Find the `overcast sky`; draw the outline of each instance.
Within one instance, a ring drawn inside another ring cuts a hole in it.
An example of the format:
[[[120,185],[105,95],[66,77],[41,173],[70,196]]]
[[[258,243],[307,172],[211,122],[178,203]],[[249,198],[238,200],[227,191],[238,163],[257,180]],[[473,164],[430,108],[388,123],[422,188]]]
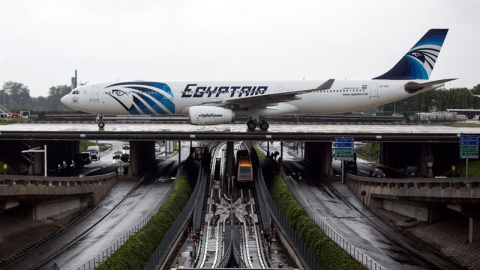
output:
[[[117,0],[113,1],[19,0],[1,0],[1,37],[0,84],[10,80],[20,82],[28,86],[32,96],[46,96],[50,87],[54,85],[69,84],[76,68],[81,82],[95,82],[125,80],[216,80],[343,79],[369,79],[382,74],[391,68],[417,41],[429,28],[450,28],[449,32],[432,75],[431,79],[458,78],[447,87],[471,87],[480,83],[480,0],[408,0],[266,1],[251,0],[233,1],[222,0],[214,1],[151,1],[139,0],[131,1]]]

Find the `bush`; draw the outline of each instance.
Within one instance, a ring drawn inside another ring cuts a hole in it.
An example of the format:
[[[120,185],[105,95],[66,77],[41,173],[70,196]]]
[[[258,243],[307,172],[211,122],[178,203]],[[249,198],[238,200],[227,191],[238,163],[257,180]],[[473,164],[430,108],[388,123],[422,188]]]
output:
[[[97,269],[143,269],[159,244],[162,240],[165,234],[169,229],[188,201],[192,191],[191,187],[184,174],[181,174],[177,181],[173,191],[169,198],[161,207],[159,211],[148,223],[145,227],[129,238],[127,242],[109,258],[100,265]]]
[[[275,202],[289,223],[300,237],[305,245],[314,257],[322,269],[366,269],[342,249],[322,231],[306,213],[304,208],[298,202],[288,188],[282,177],[277,173],[270,179],[265,179],[269,185],[269,189]],[[269,159],[262,164],[262,171],[269,170],[274,167]],[[264,154],[254,148],[259,156]],[[265,175],[272,175],[271,171],[263,173]]]

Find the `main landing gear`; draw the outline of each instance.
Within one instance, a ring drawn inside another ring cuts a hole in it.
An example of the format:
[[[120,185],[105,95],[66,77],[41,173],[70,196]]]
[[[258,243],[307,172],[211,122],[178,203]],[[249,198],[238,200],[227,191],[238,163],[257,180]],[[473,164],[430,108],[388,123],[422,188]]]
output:
[[[257,126],[259,126],[261,130],[265,130],[264,131],[268,130],[269,126],[268,122],[261,120],[258,124],[258,120],[254,120],[250,119],[251,120],[248,120],[246,124],[247,124],[247,128],[252,131],[256,129]]]
[[[105,123],[103,121],[103,114],[98,114],[97,117],[96,121],[97,119],[99,129],[103,129],[105,127]]]

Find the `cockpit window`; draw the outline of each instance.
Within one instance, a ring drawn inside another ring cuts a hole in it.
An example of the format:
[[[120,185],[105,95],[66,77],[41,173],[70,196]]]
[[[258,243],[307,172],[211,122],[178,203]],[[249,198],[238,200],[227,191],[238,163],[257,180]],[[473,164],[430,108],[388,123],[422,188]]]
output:
[[[78,95],[79,93],[79,91],[77,90],[73,91],[72,92],[73,95]]]

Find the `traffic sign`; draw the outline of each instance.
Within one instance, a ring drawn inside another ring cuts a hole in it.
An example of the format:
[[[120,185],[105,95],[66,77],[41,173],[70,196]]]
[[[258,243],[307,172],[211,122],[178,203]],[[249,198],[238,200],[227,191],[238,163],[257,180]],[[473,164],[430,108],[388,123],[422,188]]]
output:
[[[349,143],[349,142],[346,143],[334,142],[334,147],[342,147],[340,148],[345,147],[352,148],[354,147],[354,143],[353,142]]]
[[[334,149],[335,153],[336,154],[352,154],[354,153],[353,148],[336,148]]]
[[[472,158],[478,158],[479,156],[479,136],[477,135],[462,135],[460,138],[460,158],[467,158],[465,159]]]
[[[353,159],[354,157],[354,138],[335,138],[333,144],[333,149],[334,157],[337,159]]]
[[[334,142],[349,142],[353,143],[354,142],[354,138],[334,138]]]
[[[478,139],[477,141],[466,140],[468,141],[460,141],[460,144],[461,146],[466,145],[479,145]]]
[[[431,168],[433,166],[433,162],[434,160],[433,156],[429,156],[425,159],[427,160],[427,164],[428,168]]]
[[[461,141],[478,141],[479,137],[478,135],[461,135]]]

